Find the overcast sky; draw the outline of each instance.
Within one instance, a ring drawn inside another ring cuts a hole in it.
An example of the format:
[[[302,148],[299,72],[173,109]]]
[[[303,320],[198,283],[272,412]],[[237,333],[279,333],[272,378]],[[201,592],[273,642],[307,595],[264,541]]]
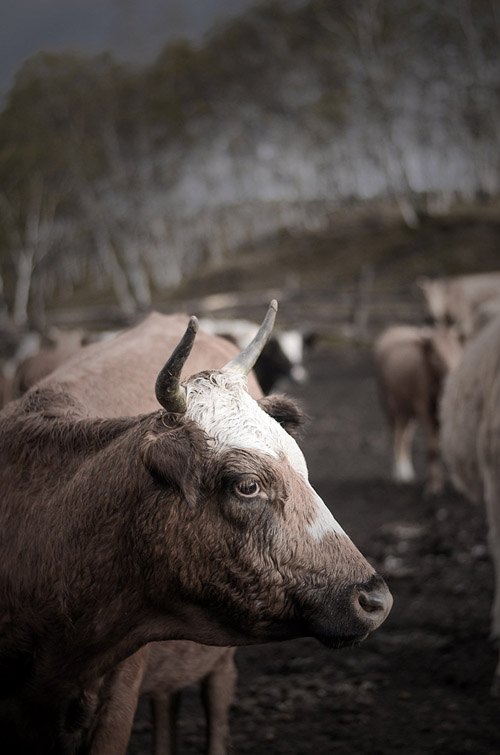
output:
[[[4,96],[12,82],[12,78],[24,59],[41,50],[48,51],[72,50],[84,53],[95,53],[108,50],[125,59],[142,60],[153,57],[168,39],[181,36],[199,38],[219,20],[238,14],[256,0],[0,0],[1,17],[0,30],[0,96]]]

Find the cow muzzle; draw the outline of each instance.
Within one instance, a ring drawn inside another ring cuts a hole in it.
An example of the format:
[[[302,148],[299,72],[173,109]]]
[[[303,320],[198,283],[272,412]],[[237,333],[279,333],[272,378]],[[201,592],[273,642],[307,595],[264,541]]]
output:
[[[365,583],[352,586],[344,590],[342,595],[323,598],[321,608],[312,614],[309,620],[311,634],[328,647],[341,647],[359,643],[382,624],[387,617],[392,607],[393,598],[383,578],[375,574]]]

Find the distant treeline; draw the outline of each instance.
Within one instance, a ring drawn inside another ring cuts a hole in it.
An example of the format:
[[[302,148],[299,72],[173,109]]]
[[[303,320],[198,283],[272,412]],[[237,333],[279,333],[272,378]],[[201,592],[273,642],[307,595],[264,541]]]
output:
[[[41,53],[28,60],[19,71],[0,118],[0,279],[4,290],[0,314],[17,327],[42,326],[46,307],[60,301],[117,301],[126,314],[149,306],[153,292],[170,289],[199,264],[216,260],[244,244],[281,229],[319,223],[333,206],[380,196],[397,203],[407,224],[416,225],[425,212],[446,208],[456,197],[496,196],[500,178],[500,10],[497,0],[317,0],[308,2],[284,1],[261,4],[216,32],[200,47],[183,41],[168,45],[152,64],[139,68],[119,63],[107,54],[88,59],[68,53]]]

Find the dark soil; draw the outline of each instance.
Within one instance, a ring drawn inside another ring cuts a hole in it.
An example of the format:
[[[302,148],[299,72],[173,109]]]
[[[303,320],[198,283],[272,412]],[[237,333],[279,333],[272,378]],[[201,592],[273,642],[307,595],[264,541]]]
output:
[[[322,755],[333,753],[348,755],[419,755],[423,753],[493,755],[500,752],[500,700],[490,697],[490,686],[498,652],[488,638],[493,585],[492,567],[486,548],[485,513],[450,489],[435,498],[425,499],[422,484],[398,486],[389,481],[389,443],[375,389],[369,350],[365,347],[325,344],[309,358],[310,383],[287,391],[297,397],[312,419],[302,443],[308,461],[312,482],[362,552],[386,578],[394,597],[394,609],[385,624],[359,647],[332,651],[309,639],[239,649],[236,655],[239,671],[239,683],[231,715],[232,752],[239,755]],[[188,689],[185,694],[180,723],[181,752],[187,755],[203,752],[204,726],[197,689]],[[142,755],[150,752],[151,733],[148,706],[141,700],[128,753]],[[424,477],[424,443],[419,437],[416,450],[418,475]]]

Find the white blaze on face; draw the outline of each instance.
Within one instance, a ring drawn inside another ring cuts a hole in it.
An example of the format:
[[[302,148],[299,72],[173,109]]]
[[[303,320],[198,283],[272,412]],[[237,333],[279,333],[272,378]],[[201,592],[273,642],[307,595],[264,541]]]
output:
[[[235,448],[253,450],[279,459],[283,454],[293,469],[308,481],[308,472],[305,459],[297,443],[276,420],[266,413],[248,393],[246,377],[237,373],[215,372],[208,377],[196,377],[187,383],[187,416],[200,426],[222,451]],[[308,526],[308,532],[315,539],[320,539],[329,532],[343,533],[342,529],[319,496],[307,482],[311,492],[311,498],[317,509],[315,518]]]
[[[337,522],[324,502],[321,498],[311,486],[311,492],[316,502],[318,509],[318,513],[316,519],[308,525],[308,531],[314,540],[320,540],[327,534],[333,532],[347,536],[341,525]]]

